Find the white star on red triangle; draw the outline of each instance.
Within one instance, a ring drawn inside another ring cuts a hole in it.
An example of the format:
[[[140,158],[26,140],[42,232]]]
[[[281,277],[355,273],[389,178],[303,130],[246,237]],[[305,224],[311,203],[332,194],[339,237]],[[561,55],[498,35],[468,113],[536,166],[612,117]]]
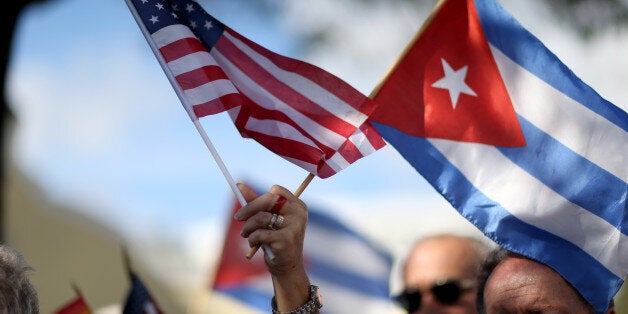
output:
[[[455,71],[452,68],[445,59],[441,59],[443,68],[445,73],[445,76],[431,85],[431,86],[436,88],[447,89],[449,93],[453,108],[455,109],[457,104],[458,99],[461,93],[473,96],[477,96],[477,94],[464,82],[468,68],[467,65]]]

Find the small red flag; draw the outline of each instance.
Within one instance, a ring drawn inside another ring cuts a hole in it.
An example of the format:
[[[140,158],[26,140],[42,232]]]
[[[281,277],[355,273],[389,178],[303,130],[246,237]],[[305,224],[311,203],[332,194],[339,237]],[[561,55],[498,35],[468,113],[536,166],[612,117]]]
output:
[[[91,311],[82,296],[82,295],[78,294],[74,299],[70,301],[53,313],[55,314],[91,314]]]

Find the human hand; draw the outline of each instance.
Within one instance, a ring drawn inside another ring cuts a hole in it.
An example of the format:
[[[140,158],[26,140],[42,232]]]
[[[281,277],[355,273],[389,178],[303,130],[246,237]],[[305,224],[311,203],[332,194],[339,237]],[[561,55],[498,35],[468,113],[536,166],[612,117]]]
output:
[[[307,205],[286,189],[275,184],[269,192],[260,196],[252,189],[246,185],[241,183],[237,185],[248,203],[235,214],[234,218],[239,221],[245,221],[241,233],[243,237],[247,238],[251,247],[261,244],[265,251],[270,249],[271,253],[265,252],[265,261],[269,272],[273,275],[286,275],[286,273],[302,267],[303,263],[302,255],[304,238],[307,221]],[[272,227],[274,210],[280,216]],[[281,201],[285,201],[281,207]]]

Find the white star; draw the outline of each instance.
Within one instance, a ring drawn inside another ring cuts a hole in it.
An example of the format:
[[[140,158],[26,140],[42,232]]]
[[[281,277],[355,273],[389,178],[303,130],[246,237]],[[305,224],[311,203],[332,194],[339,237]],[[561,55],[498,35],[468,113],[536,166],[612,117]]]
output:
[[[156,3],[156,8],[157,6],[158,10],[162,10],[164,8],[163,4],[159,4],[161,3],[157,4]]]
[[[451,101],[454,109],[456,108],[457,102],[460,94],[462,93],[473,96],[477,96],[477,94],[464,82],[468,68],[466,65],[458,70],[454,71],[445,59],[441,59],[443,67],[445,74],[445,76],[431,85],[433,87],[438,88],[445,89],[449,90]]]
[[[173,12],[171,12],[171,14],[176,20],[178,18],[177,14]]]
[[[147,0],[141,0],[143,5],[144,4],[149,1]]]
[[[194,30],[197,26],[195,20],[194,22],[193,20],[190,24],[190,25]]]
[[[189,5],[188,3],[185,10],[189,12],[187,13],[192,13],[190,12],[194,11],[193,5],[190,3]]]
[[[151,18],[150,20],[154,25],[157,21],[158,23],[158,17],[156,16],[151,15]]]
[[[174,4],[173,6],[172,4],[172,9],[175,11],[179,11],[178,6],[178,4]]]
[[[205,28],[209,30],[209,28],[210,30],[213,26],[211,21],[206,21],[204,25]]]

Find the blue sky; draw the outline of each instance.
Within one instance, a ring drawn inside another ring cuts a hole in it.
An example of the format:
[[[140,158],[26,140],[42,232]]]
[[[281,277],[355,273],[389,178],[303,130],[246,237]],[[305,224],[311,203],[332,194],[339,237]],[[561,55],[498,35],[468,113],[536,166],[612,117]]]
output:
[[[18,166],[38,184],[53,201],[63,203],[100,221],[129,239],[152,239],[180,247],[192,257],[200,258],[219,243],[233,197],[225,181],[177,98],[123,1],[56,0],[44,5],[33,6],[23,15],[18,28],[9,75],[8,93],[18,122],[12,153]],[[246,1],[201,1],[202,5],[219,19],[242,34],[274,51],[311,62],[339,76],[366,94],[370,92],[429,13],[432,3],[388,5],[384,3],[369,8],[351,7],[352,1],[282,1],[272,18]],[[315,179],[304,192],[303,199],[331,210],[374,238],[397,251],[421,233],[444,230],[473,232],[471,227],[389,146],[351,166],[330,179]],[[500,1],[523,25],[536,35],[578,75],[606,98],[625,109],[628,97],[625,85],[628,79],[628,33],[609,31],[585,43],[553,17],[539,1]],[[203,125],[236,181],[253,182],[264,190],[276,183],[294,191],[308,174],[303,170],[272,154],[255,142],[240,138],[226,114],[202,118]],[[325,28],[334,29],[330,41],[304,49],[302,38]]]

